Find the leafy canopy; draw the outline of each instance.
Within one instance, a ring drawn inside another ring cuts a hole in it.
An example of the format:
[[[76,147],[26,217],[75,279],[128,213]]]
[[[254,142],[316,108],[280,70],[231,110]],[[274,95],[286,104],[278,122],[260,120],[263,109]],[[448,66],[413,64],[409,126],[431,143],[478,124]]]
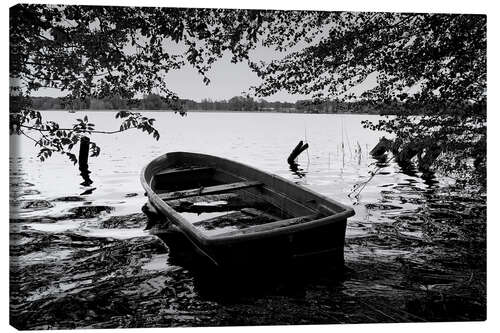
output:
[[[455,173],[460,179],[471,178],[486,181],[486,15],[412,14],[386,13],[331,13],[333,24],[322,24],[320,28],[327,32],[315,44],[292,53],[285,57],[268,63],[253,63],[252,66],[264,81],[253,90],[259,95],[266,96],[283,89],[291,93],[312,94],[317,99],[367,100],[375,108],[387,108],[395,105],[408,111],[399,112],[398,116],[385,119],[376,123],[364,122],[366,127],[393,133],[396,139],[393,149],[397,154],[412,150],[418,152],[426,167],[432,165],[448,173]],[[369,75],[377,75],[377,86],[361,93],[354,88],[365,81]],[[412,109],[425,107],[425,113],[418,117],[410,117]],[[318,15],[310,11],[311,16]]]
[[[193,66],[207,85],[210,81],[207,74],[214,62],[229,51],[233,62],[248,60],[248,53],[261,41],[272,43],[275,36],[285,32],[290,35],[294,26],[302,26],[301,31],[294,31],[298,42],[299,36],[308,36],[307,23],[303,24],[300,12],[289,12],[241,10],[120,7],[32,5],[24,4],[12,7],[10,11],[10,68],[11,90],[10,129],[12,133],[26,135],[40,147],[40,158],[45,159],[55,152],[68,155],[72,161],[76,161],[75,155],[71,151],[82,135],[89,135],[93,133],[115,133],[134,128],[152,134],[157,140],[160,134],[154,127],[154,120],[133,112],[121,111],[115,116],[123,121],[117,131],[97,131],[87,117],[80,119],[70,128],[60,128],[59,124],[44,120],[39,112],[32,109],[29,96],[41,87],[58,89],[68,93],[66,102],[83,101],[90,103],[90,98],[104,98],[114,96],[131,100],[138,95],[158,94],[175,110],[184,113],[175,92],[171,90],[164,76],[170,71],[186,66]],[[93,155],[99,155],[98,145],[91,141]]]
[[[396,139],[394,152],[416,150],[421,158],[445,171],[459,172],[460,177],[474,175],[485,180],[486,170],[486,17],[481,15],[370,13],[159,8],[26,5],[18,5],[10,9],[10,54],[11,98],[11,132],[19,134],[40,133],[39,138],[32,138],[43,150],[42,157],[58,152],[72,156],[71,150],[81,135],[98,132],[88,118],[81,119],[71,128],[61,129],[57,123],[44,121],[39,113],[33,110],[27,97],[40,87],[53,87],[69,93],[68,101],[115,96],[131,100],[138,95],[158,94],[174,109],[182,113],[182,105],[165,79],[165,73],[186,66],[193,66],[206,84],[210,83],[208,72],[217,59],[229,52],[233,62],[246,61],[263,81],[252,90],[258,96],[269,96],[282,89],[291,93],[310,94],[318,101],[334,99],[365,101],[377,108],[386,108],[390,105],[403,105],[408,112],[376,123],[365,122],[365,126],[393,133]],[[153,120],[134,112],[122,111],[116,115],[122,122],[116,132],[137,128],[159,138]],[[282,57],[267,63],[250,60],[249,53],[258,45],[274,48]],[[377,86],[360,94],[353,89],[371,75],[377,75]],[[427,110],[423,116],[409,117],[411,109],[423,107]],[[97,145],[93,142],[94,154],[98,154]]]

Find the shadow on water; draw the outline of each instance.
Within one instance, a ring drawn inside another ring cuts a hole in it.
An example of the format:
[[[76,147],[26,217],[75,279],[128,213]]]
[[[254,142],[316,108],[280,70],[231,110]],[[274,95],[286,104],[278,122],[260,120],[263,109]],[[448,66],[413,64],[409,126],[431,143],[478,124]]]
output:
[[[92,187],[92,188],[85,189],[82,193],[80,193],[81,196],[88,195],[92,194],[96,189],[96,187]]]
[[[375,165],[379,168],[383,168],[388,166],[389,164],[389,159],[387,155],[388,154],[383,154],[379,155],[373,155],[373,157],[375,160]]]
[[[433,171],[423,171],[420,177],[423,179],[425,185],[426,185],[430,188],[432,188],[438,186],[439,182],[436,177]]]
[[[332,283],[339,283],[345,279],[346,268],[328,264],[328,258],[318,258],[306,261],[266,264],[259,265],[258,267],[250,266],[243,262],[237,267],[220,267],[215,265],[198,252],[195,248],[183,234],[176,231],[157,234],[169,249],[168,265],[172,265],[184,267],[192,273],[194,280],[194,285],[199,295],[205,299],[224,303],[237,301],[243,298],[276,295],[299,297],[303,297],[309,284],[322,280]]]
[[[401,173],[413,177],[418,177],[422,179],[424,184],[430,188],[436,187],[440,183],[436,178],[435,173],[429,170],[422,170],[417,168],[413,162],[396,161],[398,165],[401,169]],[[419,173],[420,170],[420,175]]]
[[[418,168],[412,161],[407,161],[396,159],[396,163],[400,169],[400,173],[404,174],[411,177],[418,177],[422,179],[425,185],[431,188],[436,186],[439,184],[439,180],[436,177],[435,173],[431,170]],[[375,165],[381,169],[389,166],[391,161],[394,158],[388,158],[388,154],[381,154],[372,156],[375,160]]]
[[[87,187],[91,185],[93,182],[90,176],[91,171],[89,171],[88,166],[81,166],[80,169],[80,174],[83,180],[83,182],[79,184],[86,187]]]
[[[292,174],[296,176],[300,179],[305,177],[307,173],[303,168],[300,168],[300,165],[296,162],[292,162],[294,163],[289,164],[289,169],[292,173]]]

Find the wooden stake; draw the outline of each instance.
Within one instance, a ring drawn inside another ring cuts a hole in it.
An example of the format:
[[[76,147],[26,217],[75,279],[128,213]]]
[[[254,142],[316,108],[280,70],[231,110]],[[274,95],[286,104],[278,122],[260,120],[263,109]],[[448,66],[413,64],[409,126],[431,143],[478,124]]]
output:
[[[308,144],[309,143],[303,144],[303,143],[302,139],[298,144],[292,151],[287,160],[287,161],[290,165],[295,164],[295,159],[304,151],[309,147]]]
[[[85,181],[81,183],[81,185],[86,186],[88,186],[93,183],[89,176],[90,172],[88,168],[88,160],[90,140],[88,137],[84,136],[83,135],[80,139],[80,143],[79,158],[78,160],[79,164],[79,169],[81,173],[81,175],[84,180]]]

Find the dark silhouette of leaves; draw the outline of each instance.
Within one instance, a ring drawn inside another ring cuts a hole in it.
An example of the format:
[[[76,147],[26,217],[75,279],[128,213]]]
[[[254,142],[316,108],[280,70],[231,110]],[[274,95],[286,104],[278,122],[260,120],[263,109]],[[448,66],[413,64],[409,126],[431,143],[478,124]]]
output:
[[[183,115],[183,105],[176,94],[168,86],[165,76],[168,72],[187,66],[195,67],[205,85],[209,83],[208,72],[214,62],[226,52],[230,52],[234,62],[247,60],[249,52],[268,31],[264,23],[277,22],[274,18],[283,16],[281,12],[271,11],[138,7],[74,6],[22,4],[10,8],[10,69],[11,87],[10,134],[26,135],[38,145],[66,155],[74,147],[81,135],[90,135],[94,133],[115,133],[138,127],[158,140],[160,134],[147,119],[141,120],[125,111],[118,111],[117,118],[124,119],[117,131],[98,131],[88,118],[78,120],[72,127],[64,129],[67,140],[61,140],[56,125],[45,122],[39,113],[33,110],[29,95],[42,87],[55,88],[67,93],[62,104],[67,108],[89,104],[91,99],[115,98],[133,101],[137,95],[149,96],[147,102],[154,106],[163,103]],[[288,22],[270,26],[272,31],[289,30]],[[300,12],[291,12],[286,16],[295,22],[301,22]],[[184,53],[178,54],[168,46],[172,42],[180,44],[179,49],[185,48]],[[47,158],[43,153],[39,157]]]
[[[432,163],[427,163],[449,174],[454,173],[459,180],[475,178],[486,184],[486,15],[476,15],[377,13],[344,13],[327,13],[331,18],[325,20],[315,28],[328,32],[309,46],[269,63],[252,63],[251,67],[264,80],[252,90],[259,96],[270,96],[280,90],[313,96],[318,102],[335,99],[360,103],[370,103],[375,110],[398,115],[375,123],[364,122],[364,127],[394,133],[401,146],[412,147],[419,151],[419,156],[432,155],[428,151],[441,151]],[[377,75],[377,85],[357,95],[354,89],[370,75]],[[294,38],[292,33],[270,41],[271,44],[282,43],[284,38]],[[305,12],[304,16],[319,16],[314,12]]]

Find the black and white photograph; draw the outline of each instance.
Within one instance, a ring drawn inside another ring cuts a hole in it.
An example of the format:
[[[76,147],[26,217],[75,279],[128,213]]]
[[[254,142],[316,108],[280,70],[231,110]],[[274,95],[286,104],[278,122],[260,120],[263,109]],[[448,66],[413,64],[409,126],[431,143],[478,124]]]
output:
[[[162,2],[94,3],[13,3],[8,6],[9,139],[9,213],[8,236],[8,324],[18,330],[42,330],[307,325],[374,324],[481,322],[487,321],[487,246],[487,27],[491,15],[481,8],[470,12],[427,10],[344,10],[340,4],[309,9],[307,2],[288,9],[272,2],[261,8],[242,2],[220,7],[208,2],[200,7]]]

